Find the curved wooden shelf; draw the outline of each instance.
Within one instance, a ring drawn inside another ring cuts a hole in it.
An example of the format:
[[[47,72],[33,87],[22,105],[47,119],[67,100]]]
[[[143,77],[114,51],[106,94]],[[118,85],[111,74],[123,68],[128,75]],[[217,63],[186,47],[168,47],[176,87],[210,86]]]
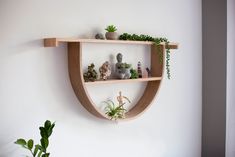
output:
[[[144,93],[135,106],[130,109],[126,114],[126,119],[131,119],[136,117],[144,112],[150,105],[157,93],[159,89],[162,80],[164,69],[165,61],[163,58],[163,64],[159,60],[159,53],[163,53],[161,56],[164,58],[165,54],[165,44],[161,43],[158,48],[153,42],[137,41],[108,40],[84,39],[59,38],[45,38],[44,41],[44,47],[55,47],[59,45],[59,43],[68,43],[68,62],[69,74],[72,86],[77,97],[84,108],[92,114],[97,117],[105,119],[110,119],[103,112],[99,110],[91,99],[86,89],[86,85],[90,85],[110,83],[119,83],[136,82],[140,82],[147,81],[147,85],[145,89]],[[121,80],[112,80],[89,82],[84,82],[83,76],[82,65],[82,49],[81,43],[94,43],[117,44],[140,44],[147,45],[151,46],[151,73],[152,77],[150,78],[133,79]],[[178,49],[178,44],[170,43],[167,48],[174,49]],[[160,50],[160,52],[156,51]]]
[[[101,84],[106,84],[121,83],[127,83],[138,82],[142,82],[155,81],[159,81],[163,78],[159,77],[150,77],[148,78],[129,79],[114,79],[104,80],[106,81],[102,80],[98,80],[93,82],[85,82],[86,85],[90,85]]]

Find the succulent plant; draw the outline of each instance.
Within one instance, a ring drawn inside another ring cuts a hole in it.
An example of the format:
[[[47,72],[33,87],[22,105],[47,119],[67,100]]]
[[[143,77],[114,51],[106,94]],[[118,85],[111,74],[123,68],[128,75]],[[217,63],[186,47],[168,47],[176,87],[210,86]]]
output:
[[[90,82],[88,81],[94,82],[98,77],[98,75],[94,68],[95,66],[93,63],[89,66],[88,67],[87,73],[86,71],[83,75],[85,82]]]
[[[131,64],[124,63],[120,63],[117,67],[119,69],[124,69],[122,68],[127,69],[131,67]]]
[[[116,26],[112,25],[107,26],[105,29],[107,32],[113,32],[117,31],[117,30]]]
[[[129,78],[133,79],[137,79],[138,78],[138,74],[137,70],[136,70],[132,68],[131,70],[130,68],[131,77]]]

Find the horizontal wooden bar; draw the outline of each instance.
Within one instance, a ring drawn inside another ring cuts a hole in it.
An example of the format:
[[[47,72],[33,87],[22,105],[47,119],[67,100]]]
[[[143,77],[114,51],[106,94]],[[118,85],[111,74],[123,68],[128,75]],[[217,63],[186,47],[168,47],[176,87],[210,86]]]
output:
[[[154,44],[154,42],[144,41],[139,41],[121,40],[109,40],[91,39],[87,39],[69,38],[45,38],[44,41],[44,47],[56,47],[61,43],[66,42],[64,43],[72,42],[89,43],[95,43],[112,44],[133,44],[146,45],[150,45]],[[173,49],[178,49],[178,43],[169,43],[166,47],[166,48]],[[161,45],[165,45],[165,43],[161,43]]]

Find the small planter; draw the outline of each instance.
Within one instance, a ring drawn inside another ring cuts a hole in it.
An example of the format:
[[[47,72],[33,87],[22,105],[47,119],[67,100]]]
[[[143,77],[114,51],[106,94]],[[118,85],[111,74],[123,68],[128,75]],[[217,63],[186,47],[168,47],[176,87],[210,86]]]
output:
[[[118,35],[117,32],[106,32],[105,37],[106,35],[106,39],[111,40],[117,40],[118,39]]]
[[[131,76],[130,69],[132,68],[120,68],[122,69],[117,69],[116,74],[119,79],[129,79]]]

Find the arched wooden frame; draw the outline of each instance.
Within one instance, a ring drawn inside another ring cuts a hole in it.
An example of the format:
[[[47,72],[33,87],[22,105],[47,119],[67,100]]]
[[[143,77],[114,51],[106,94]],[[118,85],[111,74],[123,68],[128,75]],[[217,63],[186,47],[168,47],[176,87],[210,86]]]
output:
[[[75,93],[80,102],[83,106],[88,111],[95,116],[100,118],[107,119],[111,119],[105,115],[104,112],[99,110],[91,99],[88,92],[87,93],[86,84],[107,83],[123,82],[142,81],[148,81],[147,85],[145,89],[144,93],[135,106],[132,107],[125,115],[125,119],[132,119],[143,113],[150,105],[157,93],[159,89],[161,83],[165,65],[165,59],[164,61],[165,51],[165,43],[158,46],[151,42],[135,41],[110,40],[105,40],[83,39],[75,39],[53,38],[44,39],[44,47],[53,47],[58,46],[59,42],[66,42],[68,45],[68,62],[69,74],[72,86]],[[144,79],[124,80],[118,80],[90,82],[84,82],[82,67],[82,43],[98,43],[129,44],[142,44],[151,46],[151,73],[152,77]],[[178,49],[178,44],[171,43],[166,46],[171,49]],[[159,59],[160,58],[159,54],[161,53],[162,60],[162,64]]]

